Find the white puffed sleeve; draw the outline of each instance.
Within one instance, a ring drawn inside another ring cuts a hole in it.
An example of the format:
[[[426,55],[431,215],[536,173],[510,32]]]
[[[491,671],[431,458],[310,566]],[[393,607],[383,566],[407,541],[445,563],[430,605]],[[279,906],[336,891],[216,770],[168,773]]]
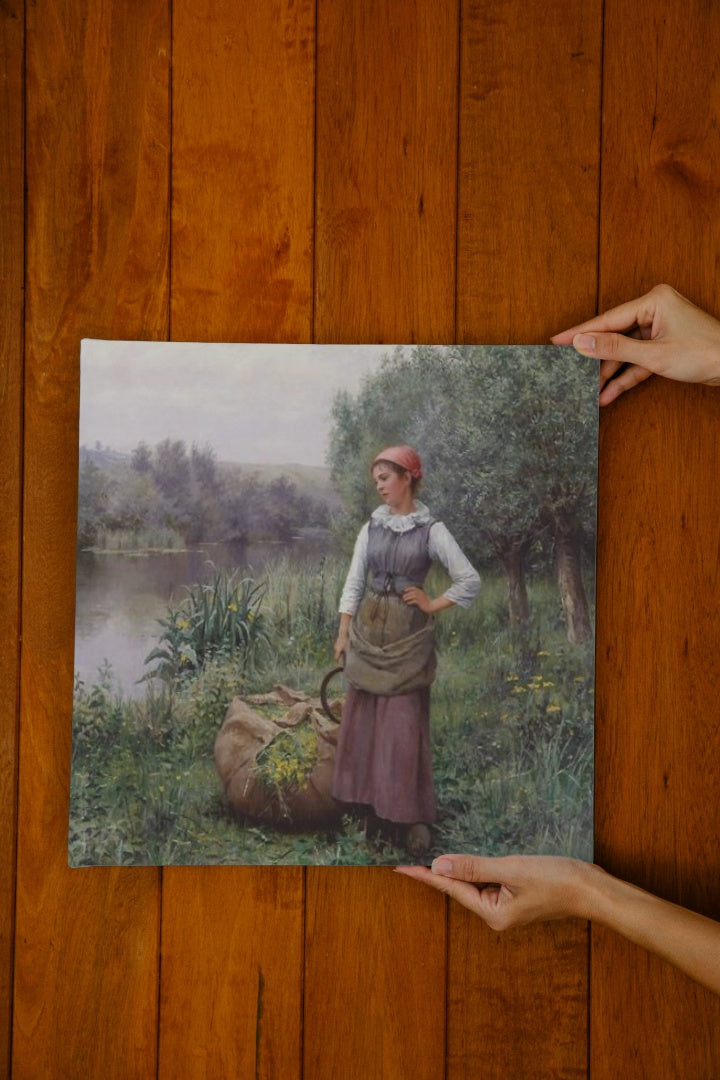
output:
[[[361,529],[357,537],[349,570],[346,579],[340,601],[339,612],[354,615],[358,608],[365,589],[367,573],[367,559],[369,526],[367,522]]]
[[[464,608],[468,608],[480,589],[480,578],[478,573],[469,561],[443,522],[435,522],[430,529],[428,540],[428,552],[431,558],[438,560],[445,568],[452,580],[452,584],[443,595],[447,599]]]

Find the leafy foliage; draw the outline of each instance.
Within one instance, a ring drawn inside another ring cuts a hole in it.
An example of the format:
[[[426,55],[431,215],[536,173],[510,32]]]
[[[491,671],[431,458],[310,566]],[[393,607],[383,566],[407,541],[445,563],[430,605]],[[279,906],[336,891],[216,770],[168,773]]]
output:
[[[335,481],[343,494],[348,515],[339,525],[353,537],[374,503],[368,466],[383,444],[407,442],[420,448],[425,467],[427,499],[435,516],[444,520],[470,558],[478,566],[501,565],[507,573],[511,589],[524,590],[522,575],[530,560],[547,569],[561,533],[570,555],[578,555],[584,537],[594,535],[597,383],[591,362],[578,358],[573,350],[535,349],[531,355],[517,347],[418,347],[411,350],[396,349],[377,373],[367,378],[355,399],[344,393],[335,400],[329,458]]]
[[[250,577],[240,579],[237,571],[232,573],[218,572],[208,584],[198,583],[186,588],[187,595],[178,607],[170,607],[165,619],[159,620],[163,629],[159,645],[148,654],[144,663],[157,662],[156,666],[144,679],[160,678],[169,684],[187,672],[197,672],[210,659],[219,654],[231,657],[240,656],[242,671],[254,667],[260,647],[269,643],[264,618],[260,610],[266,587],[265,583],[256,584]]]
[[[317,738],[313,723],[309,720],[280,732],[273,740],[258,756],[253,770],[256,776],[282,800],[286,794],[303,785],[317,763]]]
[[[165,439],[153,448],[141,441],[129,457],[112,452],[80,450],[78,547],[85,548],[104,544],[116,550],[113,533],[135,534],[138,547],[151,547],[150,538],[162,530],[176,532],[187,545],[206,541],[289,540],[306,527],[326,528],[329,523],[329,508],[322,494],[300,490],[295,482],[283,474],[264,481],[236,466],[219,466],[212,446],[191,445],[190,452],[182,440]]]
[[[214,650],[199,668],[183,664],[174,678],[148,683],[144,697],[129,701],[117,691],[110,666],[104,664],[92,686],[75,682],[70,854],[72,864],[212,863],[395,864],[406,858],[399,835],[375,830],[370,822],[348,817],[337,830],[292,834],[233,819],[225,807],[212,761],[214,739],[233,696],[264,691],[279,681],[315,694],[330,663],[330,638],[313,638],[309,627],[331,618],[338,567],[327,564],[321,593],[316,567],[292,580],[289,566],[263,595],[263,620],[272,647],[262,649],[253,668],[245,666],[243,651]],[[531,584],[533,617],[522,633],[507,630],[501,577],[487,576],[482,599],[467,612],[453,610],[438,620],[441,671],[433,688],[431,716],[435,780],[440,810],[431,856],[450,849],[502,854],[512,850],[555,852],[590,858],[592,847],[592,648],[564,643],[557,594],[547,581]],[[274,759],[263,762],[270,783],[287,784],[308,766],[301,747],[279,744]],[[307,609],[288,623],[284,600],[287,594],[310,593]]]

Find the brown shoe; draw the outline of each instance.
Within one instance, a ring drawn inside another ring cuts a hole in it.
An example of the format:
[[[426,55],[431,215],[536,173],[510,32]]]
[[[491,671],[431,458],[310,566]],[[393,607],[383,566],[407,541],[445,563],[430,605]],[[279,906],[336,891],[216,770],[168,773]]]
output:
[[[432,835],[429,826],[423,823],[417,823],[412,825],[408,828],[405,840],[405,846],[409,854],[415,857],[419,857],[426,854],[430,849],[432,841]]]

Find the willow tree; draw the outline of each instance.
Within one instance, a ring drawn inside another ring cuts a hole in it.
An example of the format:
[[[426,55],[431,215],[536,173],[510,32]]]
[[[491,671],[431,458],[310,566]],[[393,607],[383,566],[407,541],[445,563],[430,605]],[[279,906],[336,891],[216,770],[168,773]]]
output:
[[[597,440],[597,383],[592,362],[577,357],[573,350],[546,348],[527,349],[508,347],[465,347],[455,350],[452,377],[444,383],[429,413],[422,435],[430,463],[449,480],[434,495],[434,505],[442,508],[444,489],[460,509],[464,543],[470,545],[473,534],[481,539],[502,565],[507,576],[510,622],[518,625],[528,617],[525,570],[531,550],[551,548],[569,641],[584,641],[592,631],[582,574],[583,541],[594,534]]]
[[[591,364],[570,350],[467,346],[463,347],[418,347],[387,357],[379,372],[367,378],[359,394],[337,400],[329,458],[337,481],[347,496],[352,517],[365,516],[371,505],[366,469],[360,481],[358,466],[385,442],[410,442],[418,447],[426,464],[428,498],[434,513],[444,519],[472,560],[481,565],[491,558],[501,564],[508,582],[509,619],[515,626],[528,620],[529,606],[525,575],[530,552],[552,547],[569,641],[583,640],[592,632],[581,570],[582,539],[592,531],[595,488],[597,382]]]

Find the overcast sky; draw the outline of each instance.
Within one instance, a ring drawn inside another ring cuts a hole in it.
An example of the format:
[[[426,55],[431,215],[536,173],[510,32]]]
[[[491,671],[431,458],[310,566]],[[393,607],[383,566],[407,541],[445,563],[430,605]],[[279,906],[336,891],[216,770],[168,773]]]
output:
[[[93,447],[96,441],[117,450],[130,451],[142,440],[153,446],[165,438],[182,439],[187,446],[211,444],[221,461],[263,464],[325,465],[331,403],[338,389],[357,390],[364,375],[377,367],[382,356],[393,351],[393,345],[307,345],[229,344],[105,341],[90,339],[82,341],[79,444]]]

